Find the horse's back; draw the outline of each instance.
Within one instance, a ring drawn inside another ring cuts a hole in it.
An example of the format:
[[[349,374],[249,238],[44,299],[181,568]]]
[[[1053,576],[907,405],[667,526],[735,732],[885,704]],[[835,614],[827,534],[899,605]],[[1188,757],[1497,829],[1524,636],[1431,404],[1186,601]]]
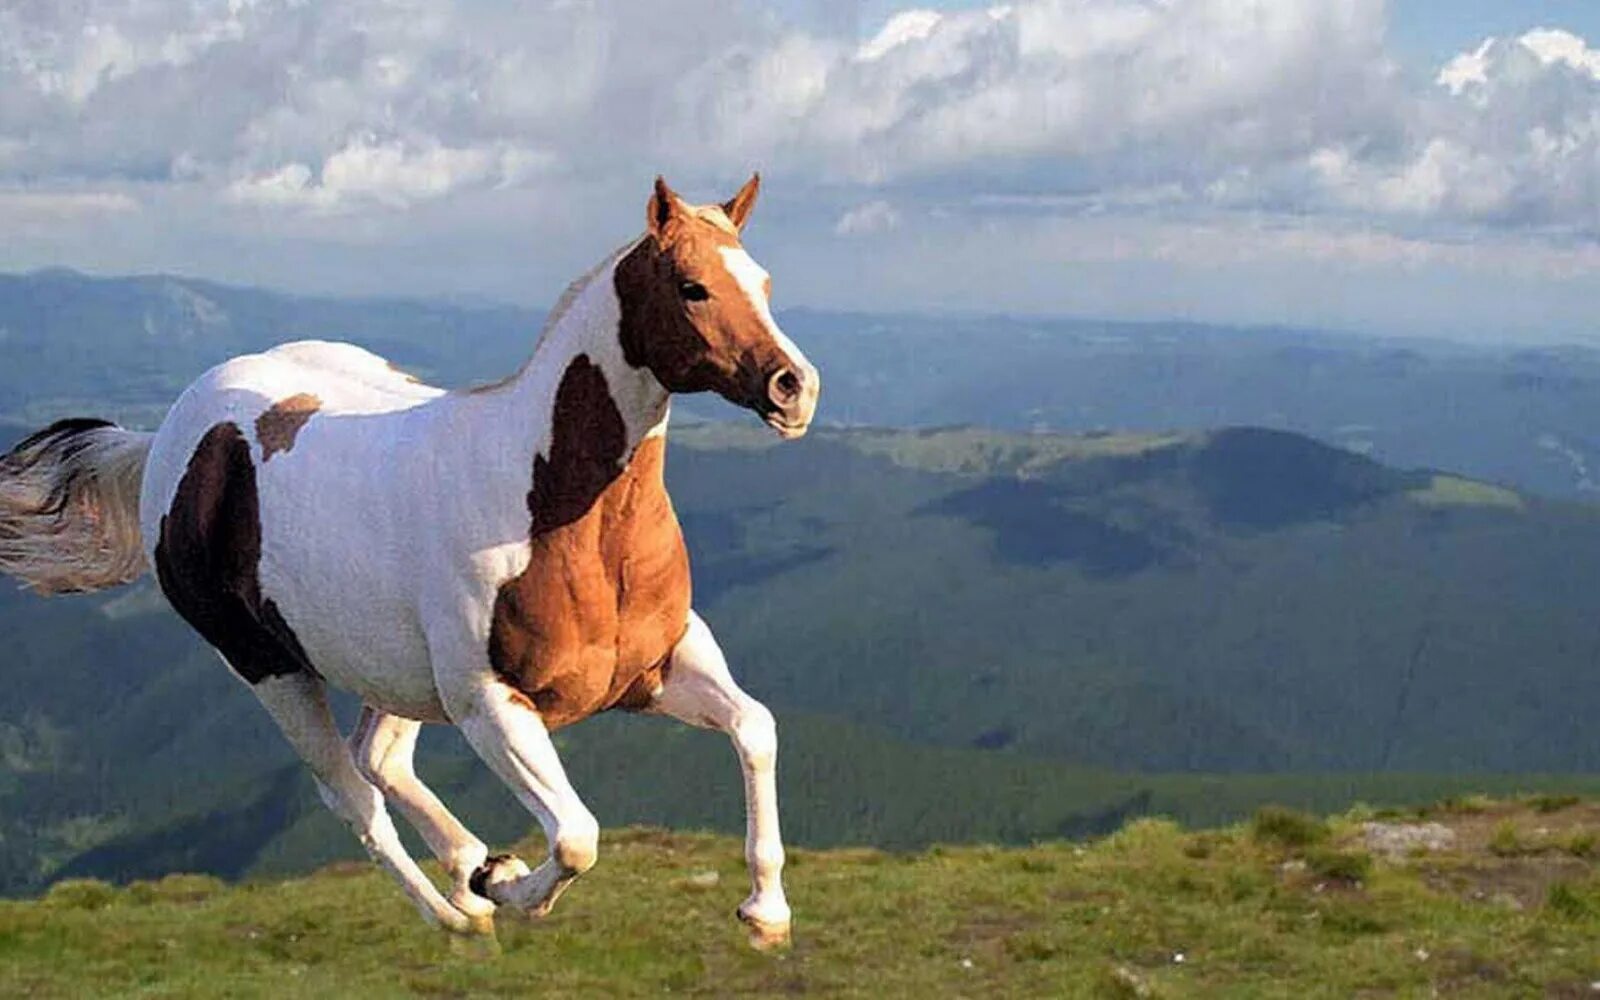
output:
[[[349,343],[309,340],[283,344],[264,352],[260,357],[296,366],[295,376],[312,379],[329,390],[331,409],[336,412],[381,412],[409,407],[441,395],[443,390],[423,383],[375,353]]]
[[[277,454],[292,450],[302,429],[317,415],[382,415],[411,409],[443,394],[443,390],[419,382],[376,354],[351,344],[321,341],[296,341],[259,353],[238,356],[216,365],[191,383],[172,406],[158,431],[147,466],[141,504],[141,523],[148,548],[154,545],[159,519],[168,512],[179,482],[202,438],[219,425],[232,424],[251,445],[258,464],[270,462]]]
[[[444,394],[391,367],[385,359],[353,345],[307,340],[228,360],[196,379],[174,404],[153,442],[141,498],[141,531],[169,601],[195,625],[185,601],[205,614],[222,598],[236,603],[242,593],[255,605],[235,614],[239,621],[214,623],[211,631],[227,636],[267,620],[275,635],[255,638],[298,647],[298,658],[342,685],[367,694],[366,659],[385,661],[405,676],[384,677],[380,686],[394,688],[393,710],[412,715],[432,714],[434,696],[405,590],[408,522],[402,514],[408,493],[395,466],[417,407]],[[249,681],[252,669],[196,624]],[[279,657],[257,671],[279,673],[297,657]],[[217,566],[227,567],[228,579],[217,576]]]

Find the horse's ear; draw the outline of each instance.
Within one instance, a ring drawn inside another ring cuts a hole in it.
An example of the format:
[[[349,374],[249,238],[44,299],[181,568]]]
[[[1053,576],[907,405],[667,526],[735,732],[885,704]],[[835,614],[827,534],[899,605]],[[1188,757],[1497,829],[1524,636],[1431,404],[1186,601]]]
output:
[[[670,188],[659,174],[654,181],[654,189],[647,206],[647,218],[648,230],[651,235],[659,235],[671,219],[684,211],[682,200]]]
[[[742,229],[757,199],[760,187],[760,173],[755,171],[750,179],[733,198],[721,205],[725,214],[737,229]]]

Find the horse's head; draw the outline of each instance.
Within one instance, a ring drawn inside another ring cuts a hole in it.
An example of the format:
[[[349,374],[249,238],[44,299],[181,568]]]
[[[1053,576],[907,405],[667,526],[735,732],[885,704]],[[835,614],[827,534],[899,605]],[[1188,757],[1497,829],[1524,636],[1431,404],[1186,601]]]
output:
[[[684,202],[658,177],[647,207],[648,235],[617,265],[616,284],[622,311],[621,333],[625,357],[635,367],[647,367],[666,389],[675,393],[714,391],[735,404],[752,410],[784,438],[797,438],[806,432],[815,410],[821,380],[816,370],[778,327],[769,309],[771,278],[743,249],[739,236],[760,188],[757,174],[727,203],[695,207]]]

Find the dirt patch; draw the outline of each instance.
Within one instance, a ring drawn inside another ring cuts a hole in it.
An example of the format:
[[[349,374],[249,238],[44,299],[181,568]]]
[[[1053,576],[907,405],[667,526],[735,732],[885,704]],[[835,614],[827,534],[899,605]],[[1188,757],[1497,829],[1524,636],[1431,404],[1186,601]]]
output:
[[[1574,835],[1586,833],[1600,836],[1600,803],[1581,803],[1548,812],[1540,811],[1522,803],[1511,803],[1466,813],[1446,813],[1431,817],[1456,832],[1458,851],[1474,854],[1487,851],[1501,828],[1508,823],[1512,825],[1530,850],[1557,849]]]
[[[1451,948],[1437,956],[1439,972],[1434,984],[1436,990],[1447,995],[1477,987],[1506,984],[1513,973],[1504,965],[1484,958],[1467,949]]]
[[[1519,910],[1543,907],[1554,885],[1584,880],[1596,872],[1596,860],[1592,851],[1575,853],[1572,847],[1586,838],[1600,837],[1600,804],[1584,803],[1541,809],[1527,803],[1509,803],[1468,811],[1443,811],[1430,817],[1454,833],[1454,847],[1412,861],[1425,883],[1434,889],[1476,902]]]
[[[1037,928],[1038,920],[1022,914],[1003,912],[974,915],[949,934],[948,940],[954,944],[1001,941],[1016,934]]]
[[[1419,865],[1419,872],[1425,884],[1437,891],[1446,892],[1472,901],[1519,910],[1542,907],[1554,885],[1582,880],[1590,874],[1592,867],[1581,860],[1561,855],[1541,855],[1521,858],[1487,860],[1456,865],[1435,867],[1425,864]]]

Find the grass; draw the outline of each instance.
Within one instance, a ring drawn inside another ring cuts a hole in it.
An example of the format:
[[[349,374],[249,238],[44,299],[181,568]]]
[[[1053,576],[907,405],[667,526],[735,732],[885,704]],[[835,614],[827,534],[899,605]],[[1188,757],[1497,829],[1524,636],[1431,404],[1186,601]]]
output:
[[[1513,510],[1522,510],[1526,504],[1519,494],[1512,490],[1491,484],[1448,475],[1435,475],[1427,488],[1414,491],[1409,495],[1416,503],[1433,507],[1472,506],[1492,507]]]
[[[1290,848],[1303,848],[1321,842],[1329,835],[1328,826],[1320,819],[1300,811],[1276,805],[1267,805],[1258,810],[1251,822],[1250,827],[1253,838],[1260,843],[1275,844]]]
[[[1552,815],[1523,802],[1495,804],[1487,813],[1435,810],[1435,820],[1460,826],[1458,849],[1413,860],[1375,861],[1360,848],[1359,813],[1323,820],[1281,809],[1264,809],[1248,824],[1196,833],[1161,819],[1138,819],[1102,841],[1016,847],[938,847],[902,855],[864,848],[793,852],[787,880],[797,915],[795,947],[776,956],[750,952],[731,914],[745,883],[739,842],[722,836],[627,828],[604,839],[601,864],[566,896],[551,919],[536,925],[502,915],[497,955],[482,943],[453,942],[423,926],[387,879],[363,865],[341,864],[304,879],[226,886],[212,879],[181,875],[120,888],[88,880],[59,884],[40,900],[0,902],[0,995],[54,997],[95,995],[212,996],[442,996],[715,994],[859,996],[1272,996],[1585,994],[1600,977],[1600,878],[1595,861],[1563,852],[1502,856],[1489,848],[1508,827],[1525,843]],[[1560,814],[1565,837],[1600,828],[1600,806],[1576,802]]]

